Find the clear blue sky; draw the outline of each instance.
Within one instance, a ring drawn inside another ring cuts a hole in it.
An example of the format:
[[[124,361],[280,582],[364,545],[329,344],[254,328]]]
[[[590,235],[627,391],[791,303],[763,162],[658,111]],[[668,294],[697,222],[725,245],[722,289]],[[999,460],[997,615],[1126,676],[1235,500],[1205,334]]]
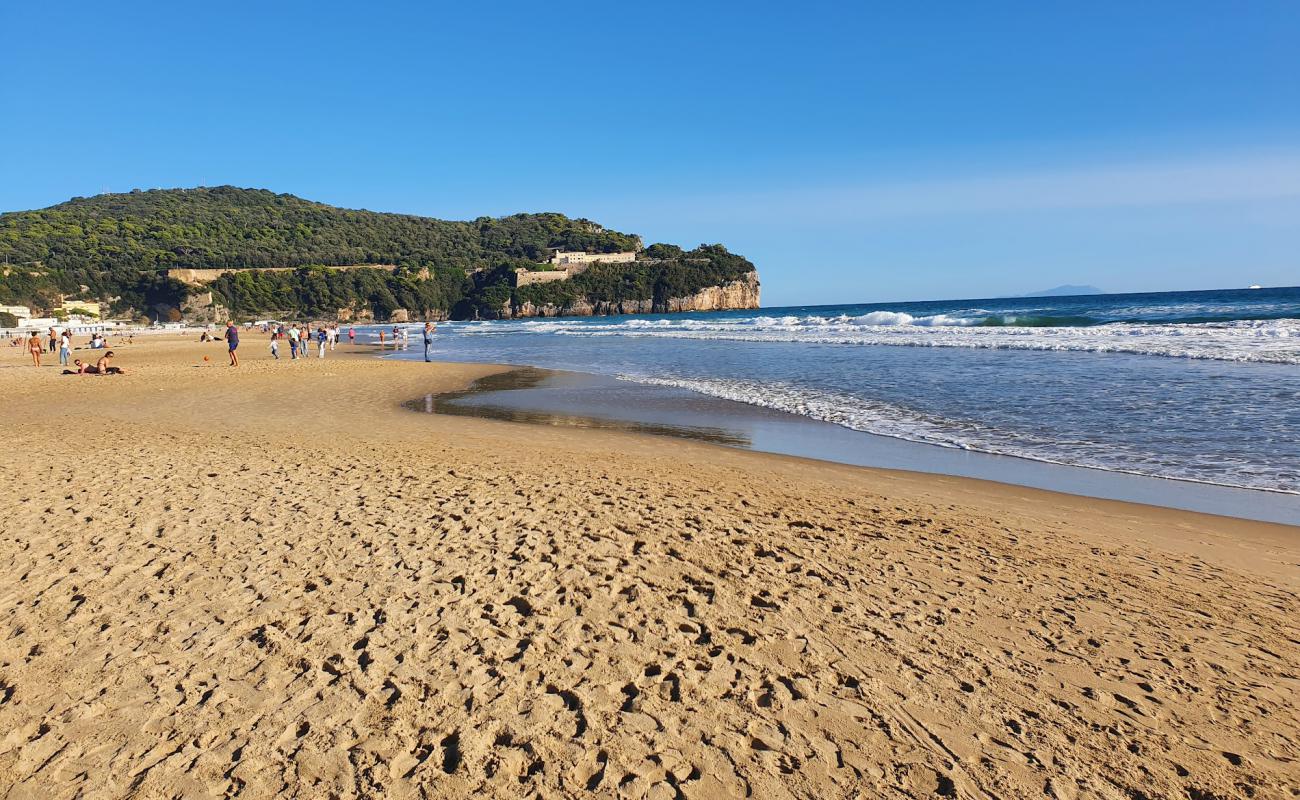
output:
[[[344,206],[460,218],[548,209],[586,216],[655,241],[723,243],[759,264],[767,305],[992,296],[1082,282],[1120,291],[1300,284],[1300,2],[735,3],[131,2],[0,3],[0,210],[35,208],[106,190],[227,184],[266,188]]]

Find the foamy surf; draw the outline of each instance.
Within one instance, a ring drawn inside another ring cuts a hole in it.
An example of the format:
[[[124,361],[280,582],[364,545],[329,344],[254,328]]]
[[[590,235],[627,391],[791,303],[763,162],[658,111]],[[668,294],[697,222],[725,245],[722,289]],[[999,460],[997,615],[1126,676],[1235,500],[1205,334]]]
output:
[[[713,320],[690,319],[632,320],[614,322],[553,320],[515,323],[515,331],[589,337],[627,336],[631,337],[862,346],[944,347],[1127,354],[1163,357],[1300,365],[1300,319],[1254,320],[1219,323],[1177,324],[1115,323],[1066,327],[990,325],[987,320],[943,315],[919,317],[891,312],[873,312],[856,317],[765,317]],[[466,333],[498,335],[509,332],[498,324],[485,324]]]
[[[1300,487],[1300,289],[1267,290],[779,308],[700,314],[465,322],[448,329],[446,356],[625,376],[832,423],[844,428],[934,445],[1119,472],[1293,493]]]

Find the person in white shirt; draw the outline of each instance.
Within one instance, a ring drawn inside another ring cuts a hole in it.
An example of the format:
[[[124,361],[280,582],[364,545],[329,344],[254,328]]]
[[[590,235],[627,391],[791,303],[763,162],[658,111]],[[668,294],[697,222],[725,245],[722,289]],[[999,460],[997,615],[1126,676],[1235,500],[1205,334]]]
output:
[[[62,366],[68,366],[70,353],[70,336],[65,328],[60,335],[59,340],[59,359]]]

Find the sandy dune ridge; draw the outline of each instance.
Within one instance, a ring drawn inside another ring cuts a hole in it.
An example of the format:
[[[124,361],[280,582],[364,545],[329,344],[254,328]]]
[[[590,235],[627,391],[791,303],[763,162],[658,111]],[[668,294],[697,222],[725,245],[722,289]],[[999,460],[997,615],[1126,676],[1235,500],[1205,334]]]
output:
[[[488,374],[493,367],[380,362],[339,353],[323,362],[273,363],[248,336],[244,367],[225,368],[223,348],[155,337],[117,350],[127,377],[63,377],[0,352],[0,466],[8,480],[0,516],[0,798],[115,797],[654,797],[1278,798],[1300,796],[1300,530],[960,480],[844,467],[665,439],[418,415],[399,402]]]

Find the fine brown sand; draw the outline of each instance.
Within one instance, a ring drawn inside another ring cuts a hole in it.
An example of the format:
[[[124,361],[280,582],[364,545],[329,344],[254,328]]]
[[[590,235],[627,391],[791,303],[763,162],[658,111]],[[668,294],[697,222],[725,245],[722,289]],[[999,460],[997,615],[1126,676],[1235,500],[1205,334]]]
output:
[[[976,481],[841,466],[658,438],[415,414],[399,404],[430,391],[458,388],[498,367],[388,362],[336,353],[323,362],[271,362],[261,335],[245,337],[241,368],[225,367],[224,345],[148,336],[116,349],[126,377],[66,377],[27,366],[19,349],[0,348],[0,651],[0,798],[613,796],[654,797],[1278,798],[1300,795],[1300,529],[1076,497]]]

